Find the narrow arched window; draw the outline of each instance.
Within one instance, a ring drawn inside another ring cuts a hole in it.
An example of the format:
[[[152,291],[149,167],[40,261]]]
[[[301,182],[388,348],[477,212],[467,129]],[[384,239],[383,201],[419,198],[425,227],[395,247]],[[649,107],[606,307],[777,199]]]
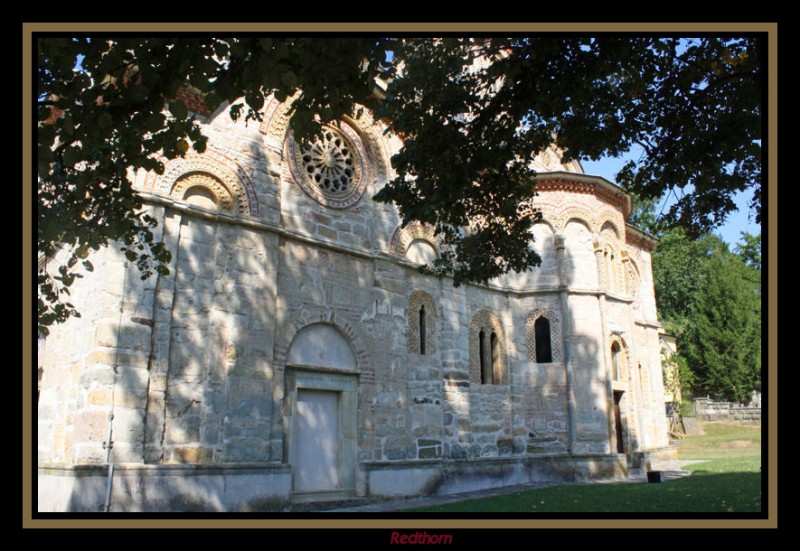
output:
[[[621,349],[619,343],[614,342],[611,349],[612,361],[612,380],[619,380],[621,375]]]
[[[490,336],[491,356],[491,366],[490,370],[492,374],[492,385],[496,381],[500,381],[501,377],[499,372],[500,364],[500,354],[499,343],[496,335],[493,331]]]
[[[479,357],[480,361],[481,383],[484,384],[491,384],[491,357],[487,355],[487,349],[485,341],[485,334],[482,328],[478,334],[479,344]]]
[[[537,363],[552,363],[552,358],[551,335],[550,323],[548,319],[542,316],[536,319],[534,326],[535,337],[536,357]]]
[[[420,352],[421,356],[426,354],[426,316],[425,307],[426,306],[422,305],[419,312],[419,332]]]

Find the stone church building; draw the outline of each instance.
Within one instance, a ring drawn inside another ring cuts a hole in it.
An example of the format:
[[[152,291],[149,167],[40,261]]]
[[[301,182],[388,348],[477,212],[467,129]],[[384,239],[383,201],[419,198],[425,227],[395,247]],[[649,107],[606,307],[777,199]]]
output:
[[[196,106],[210,143],[206,153],[168,162],[163,175],[137,173],[134,182],[172,255],[169,274],[143,280],[116,246],[93,255],[94,271],[75,283],[71,300],[83,315],[55,328],[39,344],[40,394],[38,405],[38,511],[239,511],[282,510],[297,502],[387,498],[448,493],[535,481],[622,478],[668,445],[657,317],[650,257],[655,240],[626,223],[632,198],[606,179],[585,174],[579,163],[562,164],[555,149],[537,157],[535,181],[544,218],[532,231],[542,267],[480,285],[453,286],[450,280],[421,275],[417,266],[436,257],[440,248],[431,228],[414,223],[403,228],[395,207],[370,200],[392,176],[390,156],[402,143],[367,113],[328,128],[314,145],[302,149],[291,137],[286,106],[271,99],[260,124],[233,123],[225,110],[209,114]]]

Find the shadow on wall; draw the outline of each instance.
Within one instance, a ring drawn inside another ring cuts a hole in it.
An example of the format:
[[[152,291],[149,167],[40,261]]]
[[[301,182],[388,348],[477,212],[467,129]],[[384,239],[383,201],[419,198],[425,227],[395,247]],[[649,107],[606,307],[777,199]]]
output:
[[[164,222],[165,240],[173,255],[170,275],[142,282],[130,265],[122,300],[123,322],[118,333],[114,374],[111,464],[141,464],[141,471],[121,466],[113,481],[112,512],[124,504],[125,510],[235,510],[238,501],[278,507],[293,490],[285,434],[290,434],[285,407],[284,362],[272,357],[289,354],[288,325],[323,323],[335,312],[338,324],[359,325],[365,306],[381,299],[390,312],[384,323],[363,323],[362,333],[375,344],[375,356],[361,375],[366,378],[380,376],[384,390],[396,389],[396,402],[387,406],[399,427],[408,417],[410,376],[394,372],[393,352],[406,327],[404,317],[390,313],[395,306],[401,314],[406,303],[396,304],[406,294],[405,267],[390,265],[385,287],[375,285],[375,265],[371,260],[351,257],[281,239],[277,235],[206,219],[173,211]],[[560,312],[572,325],[561,330],[565,341],[569,340],[571,377],[573,396],[569,410],[570,433],[578,434],[573,453],[608,453],[611,404],[601,330],[585,331],[575,325],[575,312]],[[566,226],[566,277],[570,287],[597,288],[597,270],[580,270],[580,266],[596,266],[589,228],[572,220]],[[97,510],[108,492],[105,467],[89,467],[87,476],[74,478],[69,510]],[[375,390],[359,393],[358,439],[360,461],[378,447],[368,401]],[[329,430],[306,441],[311,449],[326,449]],[[310,425],[320,418],[314,403],[306,420]],[[470,418],[469,399],[459,415]],[[191,476],[199,465],[207,468],[201,476]],[[314,365],[313,358],[300,358],[296,363]],[[303,348],[323,350],[318,342]],[[148,362],[127,362],[145,356]],[[410,451],[400,459],[416,458]],[[375,365],[388,372],[376,374]],[[525,457],[525,450],[513,454]]]
[[[162,465],[210,465],[280,462],[281,446],[273,420],[273,412],[279,411],[281,395],[273,392],[272,361],[278,239],[274,234],[260,233],[245,226],[236,226],[179,211],[169,211],[163,221],[164,239],[173,256],[169,274],[142,281],[136,268],[127,264],[113,359],[106,367],[113,385],[105,381],[111,397],[112,420],[110,462],[115,464]],[[214,509],[220,502],[211,483],[185,492],[177,486],[193,484],[188,478],[178,483],[174,476],[164,487],[175,487],[179,495],[198,495]],[[93,477],[76,479],[71,502],[84,504],[98,497]],[[146,491],[127,491],[132,509],[142,508],[151,498]],[[104,447],[106,430],[88,436],[85,445]],[[124,485],[123,471],[112,483]],[[101,503],[105,499],[106,485],[103,481]],[[103,405],[104,415],[106,419],[109,405]],[[101,382],[95,381],[88,384],[100,387]]]

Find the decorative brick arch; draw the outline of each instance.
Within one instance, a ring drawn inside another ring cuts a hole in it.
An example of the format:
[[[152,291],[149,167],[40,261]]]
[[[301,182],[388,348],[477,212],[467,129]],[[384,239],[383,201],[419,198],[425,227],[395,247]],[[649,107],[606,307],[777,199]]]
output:
[[[412,354],[422,354],[421,350],[420,311],[424,305],[426,318],[425,325],[425,355],[431,356],[435,356],[438,350],[437,341],[437,323],[438,319],[436,303],[431,295],[423,291],[417,290],[412,292],[408,300],[407,317],[407,332],[408,352]]]
[[[633,308],[638,309],[641,304],[641,295],[640,291],[641,279],[639,268],[627,250],[623,250],[622,254],[625,283],[625,290],[626,294],[634,298]]]
[[[615,239],[621,242],[623,241],[622,234],[617,223],[613,218],[609,217],[602,217],[602,215],[599,219],[599,234],[608,233],[612,233]]]
[[[541,219],[534,223],[531,227],[533,228],[534,226],[541,225],[548,227],[551,233],[554,235],[557,233],[556,228],[552,220],[547,217],[543,215]]]
[[[625,284],[625,277],[622,251],[614,238],[610,235],[612,232],[610,230],[606,232],[601,232],[600,238],[596,241],[595,246],[597,266],[601,286],[608,290],[622,294],[627,294],[627,288]]]
[[[212,151],[201,156],[195,155],[172,160],[165,168],[164,174],[157,178],[152,184],[155,193],[182,199],[186,190],[192,187],[202,187],[213,193],[218,200],[218,205],[224,210],[257,216],[258,212],[255,190],[250,178],[238,163],[218,153]]]
[[[389,179],[391,172],[389,148],[384,134],[385,124],[375,120],[370,110],[357,104],[353,117],[344,117],[342,123],[350,127],[360,138],[363,147],[364,159],[369,167],[369,173],[370,177],[368,183],[384,183]],[[265,135],[265,143],[283,155],[287,141],[290,137],[290,126],[292,97],[281,103],[271,95],[266,101],[263,113],[262,122],[259,127],[259,132]]]
[[[356,373],[362,372],[368,364],[369,357],[363,338],[348,321],[343,321],[336,319],[335,312],[331,311],[320,312],[316,315],[311,315],[305,310],[297,314],[293,321],[285,325],[284,333],[275,348],[274,362],[276,370],[282,370],[286,368],[288,355],[291,345],[298,333],[304,328],[318,324],[327,324],[337,330],[349,343],[356,360]]]
[[[481,309],[475,313],[470,324],[468,337],[469,341],[469,361],[470,383],[474,385],[482,385],[479,335],[482,330],[485,334],[495,333],[499,348],[496,360],[496,365],[494,370],[499,376],[494,384],[505,385],[509,383],[509,377],[507,361],[507,353],[505,333],[502,323],[498,314],[489,310]]]
[[[550,327],[550,331],[552,362],[557,363],[562,362],[562,344],[559,315],[551,308],[546,307],[536,309],[527,316],[525,329],[527,357],[528,362],[537,362],[536,353],[536,345],[535,326],[536,320],[542,317],[548,320]]]
[[[440,254],[440,247],[432,226],[415,221],[410,223],[406,227],[398,226],[394,231],[389,244],[389,251],[391,255],[405,258],[409,245],[416,240],[421,240],[426,242],[433,247],[437,255]]]
[[[259,132],[263,134],[275,137],[282,141],[285,137],[288,128],[290,117],[291,101],[288,99],[283,102],[278,101],[274,96],[270,95],[267,99],[264,106],[262,116],[262,120],[259,126]]]
[[[581,223],[588,229],[590,233],[595,234],[597,228],[595,219],[589,211],[583,208],[576,206],[569,206],[554,214],[552,219],[559,232],[563,232],[570,221]]]
[[[374,119],[370,110],[358,105],[354,117],[345,117],[344,119],[361,137],[368,154],[373,179],[376,184],[384,184],[392,174],[389,149],[385,135],[386,125]]]

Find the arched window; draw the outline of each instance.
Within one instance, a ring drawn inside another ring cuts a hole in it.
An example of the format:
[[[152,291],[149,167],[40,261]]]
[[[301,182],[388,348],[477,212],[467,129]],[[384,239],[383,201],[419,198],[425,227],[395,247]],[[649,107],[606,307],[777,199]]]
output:
[[[426,354],[426,319],[425,306],[421,305],[419,312],[419,332],[420,352],[421,356]]]
[[[485,334],[482,328],[478,334],[481,381],[482,384],[491,384],[492,382],[490,375],[491,371],[491,358],[487,358],[485,342]]]
[[[425,240],[421,239],[416,239],[410,243],[406,251],[406,258],[416,264],[432,264],[437,257],[436,250],[432,244]]]
[[[525,335],[528,361],[539,363],[556,363],[561,362],[561,336],[559,316],[558,312],[549,307],[542,307],[531,312],[527,317],[525,327]]]
[[[552,363],[552,349],[550,323],[548,319],[542,316],[535,321],[534,328],[535,333],[536,359],[536,363]]]
[[[619,342],[614,342],[611,347],[612,365],[612,380],[622,380],[622,351]]]
[[[408,353],[435,357],[437,348],[436,339],[436,332],[437,318],[436,305],[431,295],[421,290],[417,290],[412,292],[409,298],[407,313],[407,331]]]
[[[500,355],[499,342],[497,336],[493,330],[490,337],[491,359],[490,371],[492,375],[492,385],[496,381],[500,381],[501,377],[499,372],[500,362]]]
[[[490,385],[508,384],[508,370],[505,355],[506,355],[504,330],[497,314],[487,310],[479,310],[473,317],[469,331],[469,358],[470,382],[475,385],[483,384]]]

